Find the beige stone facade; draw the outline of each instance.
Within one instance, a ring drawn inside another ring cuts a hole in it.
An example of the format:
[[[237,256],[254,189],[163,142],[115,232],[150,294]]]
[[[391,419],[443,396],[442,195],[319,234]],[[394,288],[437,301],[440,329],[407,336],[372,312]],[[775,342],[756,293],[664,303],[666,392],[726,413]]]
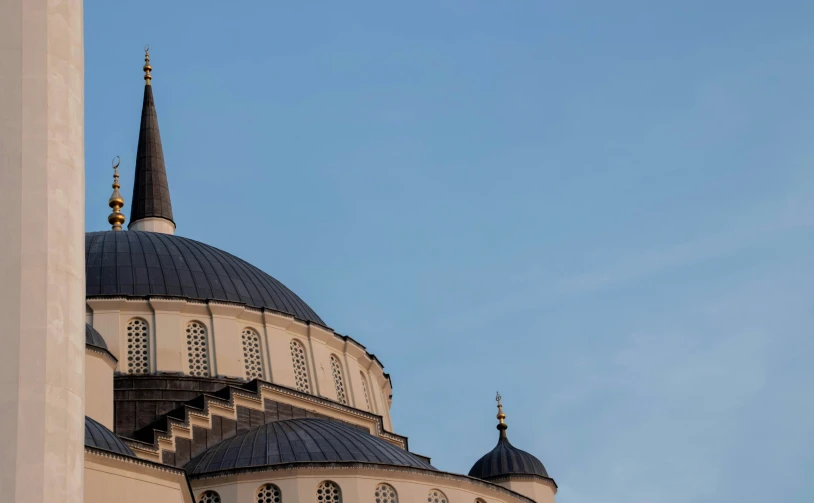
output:
[[[148,327],[149,367],[151,372],[165,372],[191,375],[187,328],[194,323],[204,328],[207,343],[206,357],[211,377],[232,377],[249,380],[241,336],[247,328],[259,336],[262,380],[296,389],[294,365],[290,348],[291,341],[298,341],[305,350],[308,376],[312,394],[337,401],[337,385],[331,372],[331,356],[339,362],[348,406],[382,416],[386,429],[391,430],[390,406],[391,384],[381,364],[359,344],[326,328],[306,323],[287,315],[254,309],[239,305],[213,301],[207,303],[165,298],[151,298],[147,300],[91,298],[87,300],[88,323],[103,335],[110,351],[119,359],[118,372],[129,373],[126,349],[128,345],[128,326],[135,320],[143,320]]]

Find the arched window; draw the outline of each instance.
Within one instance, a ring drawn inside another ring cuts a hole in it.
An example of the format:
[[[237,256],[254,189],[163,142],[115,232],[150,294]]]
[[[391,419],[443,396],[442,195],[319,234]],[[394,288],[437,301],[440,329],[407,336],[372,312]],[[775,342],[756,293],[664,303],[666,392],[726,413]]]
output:
[[[197,503],[221,503],[221,499],[218,493],[214,491],[209,490],[202,493]]]
[[[372,410],[369,393],[368,389],[367,380],[363,372],[360,372],[360,374],[362,385],[363,392],[367,410],[372,412]]]
[[[268,483],[263,485],[258,489],[257,494],[256,503],[282,503],[282,496],[279,487],[273,484]]]
[[[127,372],[131,374],[144,374],[149,373],[149,327],[145,320],[138,318],[134,318],[129,321],[127,325]]]
[[[448,503],[448,500],[445,494],[441,491],[437,489],[433,489],[429,492],[427,502],[430,503]]]
[[[348,404],[342,373],[341,364],[336,356],[333,355],[330,357],[332,374],[336,389],[337,399],[341,404]]]
[[[263,379],[263,367],[260,346],[260,338],[258,333],[254,330],[247,327],[242,332],[242,341],[244,357],[244,366],[247,379],[251,380],[256,378]]]
[[[187,324],[186,331],[188,358],[188,371],[189,375],[201,377],[209,377],[209,358],[208,343],[205,325],[197,321],[192,321]]]
[[[341,503],[342,501],[341,491],[338,485],[331,481],[323,481],[318,486],[316,493],[316,499],[317,503]]]
[[[296,387],[300,392],[311,393],[308,375],[308,368],[306,358],[305,350],[302,344],[295,340],[291,340],[290,347],[295,377],[295,381]]]
[[[394,488],[388,484],[384,483],[380,483],[376,488],[375,493],[375,503],[398,503],[398,496]]]
[[[475,501],[475,503],[486,503],[486,501],[484,499],[480,498],[476,498]]]

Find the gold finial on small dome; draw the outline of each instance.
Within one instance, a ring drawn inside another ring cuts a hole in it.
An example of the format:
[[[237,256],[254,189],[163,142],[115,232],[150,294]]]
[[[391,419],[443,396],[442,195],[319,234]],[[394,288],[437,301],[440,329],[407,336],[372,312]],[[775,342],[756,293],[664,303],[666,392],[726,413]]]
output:
[[[149,51],[150,47],[149,44],[144,47],[145,55],[145,63],[143,67],[143,71],[145,72],[144,78],[145,82],[145,85],[151,85],[151,72],[152,68],[150,64],[150,58]]]
[[[496,395],[497,406],[498,408],[498,413],[496,417],[499,421],[499,424],[497,425],[497,429],[500,430],[500,436],[505,438],[505,431],[508,427],[505,422],[506,415],[503,411],[502,406],[502,402],[501,404],[502,397],[499,392]]]
[[[109,200],[109,205],[114,211],[108,216],[108,222],[111,224],[114,231],[121,231],[126,218],[124,214],[120,211],[124,204],[124,200],[119,191],[120,186],[118,181],[119,177],[118,168],[120,164],[120,159],[117,155],[113,160],[112,165],[114,172],[114,182],[112,186],[114,190]]]

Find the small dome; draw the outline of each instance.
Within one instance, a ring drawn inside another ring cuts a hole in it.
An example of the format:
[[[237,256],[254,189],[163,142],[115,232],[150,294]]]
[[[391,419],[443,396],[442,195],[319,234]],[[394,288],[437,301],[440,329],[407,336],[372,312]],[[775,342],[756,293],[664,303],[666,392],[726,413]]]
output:
[[[483,479],[487,479],[509,475],[537,475],[549,478],[546,470],[542,462],[534,456],[513,446],[503,431],[496,447],[477,461],[469,472],[469,476]]]
[[[355,462],[383,464],[436,470],[430,464],[399,448],[354,426],[332,420],[305,418],[267,423],[219,443],[193,459],[184,468],[190,474],[199,474],[224,470],[303,462]]]
[[[91,418],[86,416],[85,419],[85,446],[103,450],[130,457],[136,457],[133,452],[120,438],[107,428]]]
[[[86,324],[86,345],[88,345],[100,348],[106,350],[108,349],[106,344],[101,334],[91,326],[88,324]]]
[[[326,326],[320,317],[297,295],[277,280],[254,266],[228,253],[197,241],[178,236],[153,232],[131,231],[104,231],[86,233],[86,297],[147,297],[152,296],[171,297],[202,301],[214,300],[238,303],[255,308],[263,308],[288,314],[302,320]]]

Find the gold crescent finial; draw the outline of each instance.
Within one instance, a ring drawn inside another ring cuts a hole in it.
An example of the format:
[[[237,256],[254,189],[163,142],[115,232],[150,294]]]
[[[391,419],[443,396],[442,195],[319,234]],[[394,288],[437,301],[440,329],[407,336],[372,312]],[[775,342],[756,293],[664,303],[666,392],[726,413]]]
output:
[[[111,225],[114,231],[122,231],[122,225],[125,221],[125,215],[121,213],[120,209],[124,206],[124,201],[119,191],[119,177],[118,168],[120,164],[120,156],[115,156],[112,161],[112,167],[114,171],[113,193],[109,200],[109,205],[113,211],[108,217],[108,221]]]
[[[145,82],[145,85],[151,85],[151,72],[152,68],[150,64],[150,58],[149,51],[150,47],[148,43],[144,48],[145,54],[145,63],[143,67],[143,71],[145,72],[144,78]]]
[[[501,402],[502,398],[499,392],[496,395],[497,406],[498,408],[498,413],[496,417],[499,421],[499,424],[497,425],[497,429],[500,430],[500,435],[502,439],[506,436],[505,431],[508,427],[505,422],[506,415],[503,411]]]

